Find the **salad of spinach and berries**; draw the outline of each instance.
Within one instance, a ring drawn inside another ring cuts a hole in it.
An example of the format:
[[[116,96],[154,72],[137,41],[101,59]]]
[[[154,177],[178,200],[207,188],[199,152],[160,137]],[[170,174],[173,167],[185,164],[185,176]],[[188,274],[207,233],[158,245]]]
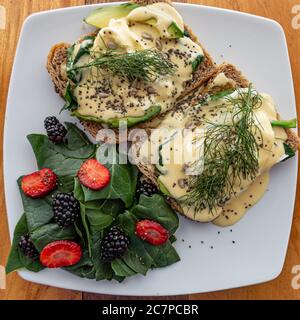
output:
[[[174,234],[178,227],[178,218],[155,187],[139,177],[137,168],[130,164],[119,164],[117,151],[112,149],[113,162],[106,164],[97,144],[93,144],[88,138],[85,133],[72,123],[61,124],[55,117],[49,117],[45,119],[46,134],[32,134],[27,137],[35,155],[39,171],[20,177],[18,183],[24,208],[24,213],[16,226],[11,250],[6,268],[7,273],[23,268],[35,272],[48,268],[61,268],[78,276],[95,280],[114,279],[120,282],[130,275],[141,274],[145,275],[149,269],[164,267],[181,260],[172,244],[176,239]]]

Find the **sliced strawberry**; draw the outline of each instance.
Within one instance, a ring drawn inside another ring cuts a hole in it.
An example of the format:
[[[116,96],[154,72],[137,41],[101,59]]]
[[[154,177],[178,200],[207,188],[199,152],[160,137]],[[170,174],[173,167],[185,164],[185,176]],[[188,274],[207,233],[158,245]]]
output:
[[[157,245],[155,246],[161,245],[167,242],[169,235],[168,231],[162,226],[158,223],[150,220],[142,220],[137,223],[135,228],[135,232],[137,236],[153,245]]]
[[[30,174],[23,177],[21,183],[21,187],[24,193],[28,196],[32,198],[38,198],[42,197],[46,195],[55,189],[57,185],[57,177],[55,173],[50,169],[45,168],[41,170]]]
[[[49,244],[43,249],[40,255],[40,260],[43,266],[50,268],[57,268],[69,266],[76,264],[80,261],[82,255],[82,251],[80,245],[72,241],[63,240],[59,241],[56,241]]]
[[[110,174],[109,170],[98,161],[95,159],[90,159],[84,162],[79,170],[77,175],[81,183],[82,184],[88,188],[92,189],[93,190],[98,190],[102,189],[108,185],[110,181]]]

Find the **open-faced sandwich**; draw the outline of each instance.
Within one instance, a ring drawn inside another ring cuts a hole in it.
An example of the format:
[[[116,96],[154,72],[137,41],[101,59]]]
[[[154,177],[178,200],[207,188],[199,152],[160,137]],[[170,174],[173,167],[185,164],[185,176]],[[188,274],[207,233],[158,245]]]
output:
[[[120,124],[126,122],[128,128],[145,123],[147,127],[158,124],[154,120],[172,109],[178,99],[206,81],[208,77],[216,67],[210,56],[199,43],[196,36],[192,32],[184,23],[182,18],[169,1],[144,0],[146,1],[134,1],[125,4],[108,6],[95,10],[85,19],[86,23],[101,28],[71,45],[67,44],[59,44],[54,46],[48,56],[47,68],[55,85],[56,90],[66,101],[65,108],[82,121],[87,129],[95,135],[102,126],[114,128],[118,128]]]
[[[140,170],[169,197],[169,201],[176,211],[193,220],[204,222],[212,222],[220,226],[226,226],[234,224],[242,218],[248,209],[255,205],[267,190],[270,170],[274,165],[293,156],[299,147],[299,140],[297,136],[290,128],[296,128],[296,119],[289,121],[281,121],[276,109],[273,99],[269,95],[257,92],[247,80],[234,66],[223,63],[205,85],[190,94],[166,115],[158,127],[147,140],[139,144],[136,151],[138,158]]]

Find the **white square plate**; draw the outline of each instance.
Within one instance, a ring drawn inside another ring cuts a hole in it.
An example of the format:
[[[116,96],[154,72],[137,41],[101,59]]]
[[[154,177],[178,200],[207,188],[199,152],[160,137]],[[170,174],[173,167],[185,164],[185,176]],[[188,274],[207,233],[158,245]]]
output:
[[[297,157],[279,165],[272,171],[270,189],[261,202],[252,209],[242,221],[232,228],[221,229],[211,224],[199,224],[181,219],[175,246],[181,257],[182,261],[166,268],[150,271],[146,277],[136,276],[128,279],[122,283],[104,281],[99,282],[79,278],[61,270],[45,270],[37,274],[22,270],[20,274],[24,279],[34,282],[53,286],[105,294],[132,295],[164,295],[185,294],[218,290],[248,285],[271,280],[278,276],[283,267],[292,221],[296,188],[297,168]],[[16,182],[18,176],[36,169],[34,156],[26,139],[26,134],[43,132],[43,119],[49,114],[58,114],[63,102],[55,93],[51,82],[45,68],[47,54],[53,44],[60,42],[72,42],[90,31],[81,21],[96,5],[63,9],[35,14],[29,17],[24,24],[17,52],[11,81],[5,121],[4,162],[6,201],[11,236],[23,209]],[[290,119],[296,116],[295,100],[289,58],[284,32],[280,25],[272,20],[232,11],[196,5],[176,4],[186,23],[191,26],[207,50],[211,53],[218,63],[224,60],[230,61],[238,66],[260,91],[269,93],[274,97],[283,118]],[[61,117],[67,120],[68,116],[64,113]]]

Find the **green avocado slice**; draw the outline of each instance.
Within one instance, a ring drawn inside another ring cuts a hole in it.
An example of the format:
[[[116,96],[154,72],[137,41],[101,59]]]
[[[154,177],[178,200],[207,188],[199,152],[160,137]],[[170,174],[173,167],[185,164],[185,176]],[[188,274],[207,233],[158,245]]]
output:
[[[117,19],[125,17],[134,9],[138,8],[140,6],[134,3],[125,3],[123,4],[112,6],[107,6],[96,9],[89,14],[84,20],[87,24],[94,26],[98,28],[104,28],[108,26],[109,22],[112,18]]]
[[[148,121],[160,113],[161,109],[161,107],[157,105],[153,106],[152,106],[148,109],[146,111],[144,115],[139,117],[132,117],[116,118],[105,120],[91,116],[86,116],[82,115],[77,111],[76,110],[71,113],[72,116],[76,116],[78,118],[82,120],[89,121],[106,124],[112,128],[118,128],[120,124],[126,123],[128,128],[129,128],[140,123]]]
[[[179,28],[177,24],[173,21],[168,28],[169,37],[167,38],[174,38],[176,39],[184,37],[184,31]],[[155,27],[157,23],[157,19],[155,18],[151,18],[149,19],[141,22],[152,26]]]
[[[157,179],[159,190],[166,196],[171,196],[171,193],[169,191],[161,181],[158,177],[158,181]]]
[[[170,26],[168,28],[168,32],[170,36],[170,38],[176,38],[174,39],[183,38],[184,36],[184,31],[180,29],[176,23],[174,22],[172,22]]]

